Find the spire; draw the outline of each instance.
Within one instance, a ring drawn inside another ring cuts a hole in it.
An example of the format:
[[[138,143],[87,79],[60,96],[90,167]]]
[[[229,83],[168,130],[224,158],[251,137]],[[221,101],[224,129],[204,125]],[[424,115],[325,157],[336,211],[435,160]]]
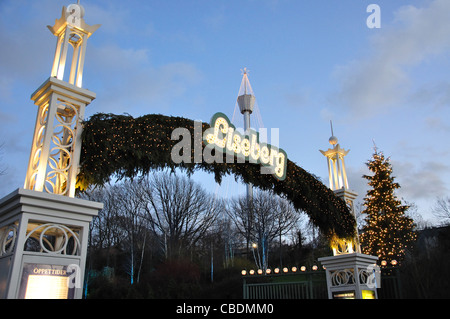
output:
[[[80,5],[78,0],[78,4],[70,4],[67,8],[63,6],[60,18],[55,20],[55,25],[46,27],[58,38],[51,76],[63,81],[65,71],[66,61],[68,55],[69,45],[73,47],[73,52],[70,70],[69,83],[82,88],[82,79],[87,40],[100,26],[99,24],[91,26],[84,21],[85,12],[84,7]]]
[[[338,139],[334,136],[332,124],[332,121],[330,121],[331,129],[331,133],[332,135],[329,139],[329,143],[334,147],[325,151],[319,150],[323,155],[327,157],[328,163],[329,179],[330,189],[337,190],[342,188],[349,189],[344,159],[344,157],[348,154],[349,150],[342,149],[338,143]]]
[[[95,98],[95,93],[82,88],[82,80],[87,40],[101,25],[88,26],[84,20],[85,9],[79,4],[79,0],[77,4],[71,4],[67,8],[63,6],[61,16],[49,29],[57,38],[53,65],[50,78],[46,81],[32,94],[31,98],[38,107],[37,117],[24,188],[26,189],[73,197],[75,196],[76,180],[78,172],[82,141],[81,135],[85,109]],[[64,78],[66,62],[70,63],[70,72],[68,80]],[[66,61],[69,56],[73,61]]]
[[[338,139],[334,136],[332,122],[330,119],[331,133],[331,137],[329,139],[329,143],[332,145],[336,145],[338,141]]]
[[[248,71],[246,67],[242,70],[243,76],[237,100],[238,106],[239,104],[240,111],[243,115],[244,119],[244,131],[249,133],[250,127],[250,115],[252,114],[255,103],[255,97],[248,78]],[[247,187],[247,200],[250,208],[253,200],[253,193],[252,184],[248,182]]]
[[[241,70],[243,73],[243,77],[241,83],[237,100],[240,110],[242,114],[247,113],[251,114],[253,111],[254,106],[255,102],[255,97],[251,86],[248,77],[248,72],[247,68],[243,68],[245,69]]]
[[[249,71],[245,66],[243,70],[242,68],[241,71],[243,76],[238,96],[249,94],[250,95],[254,95],[253,91],[248,78]]]
[[[336,196],[344,200],[353,216],[355,216],[354,204],[357,194],[349,189],[344,158],[349,152],[349,150],[342,149],[338,143],[338,139],[334,135],[332,121],[330,121],[331,132],[331,136],[329,139],[329,143],[333,146],[326,151],[319,150],[327,159],[329,178],[329,186]],[[351,240],[339,238],[335,237],[332,241],[333,254],[336,255],[346,254],[355,252],[360,253],[361,251],[359,239],[356,227],[355,232],[355,237]]]

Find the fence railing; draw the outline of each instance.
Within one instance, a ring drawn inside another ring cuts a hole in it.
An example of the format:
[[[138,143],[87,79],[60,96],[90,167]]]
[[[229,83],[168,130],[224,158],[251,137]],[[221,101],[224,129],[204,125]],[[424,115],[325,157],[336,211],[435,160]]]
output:
[[[403,298],[402,290],[400,273],[399,268],[395,268],[391,267],[392,268],[381,268],[381,287],[378,291],[378,299],[399,299]]]
[[[278,275],[263,275],[251,277],[252,276],[243,277],[243,299],[328,299],[326,279],[324,271],[313,271],[311,272],[304,272],[300,274]],[[382,269],[381,278],[381,287],[378,291],[378,299],[397,299],[402,298],[400,277],[397,269]]]
[[[305,272],[300,275],[277,275],[273,276],[267,275],[256,278],[244,278],[243,285],[243,298],[246,299],[327,299],[327,289],[325,277],[325,273],[321,271],[318,272]]]

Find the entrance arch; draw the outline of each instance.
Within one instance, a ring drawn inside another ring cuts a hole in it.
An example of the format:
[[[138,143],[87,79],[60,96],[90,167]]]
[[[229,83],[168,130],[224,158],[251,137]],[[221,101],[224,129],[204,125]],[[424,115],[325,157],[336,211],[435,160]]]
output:
[[[207,123],[201,123],[201,131],[194,129],[194,121],[186,118],[151,114],[135,118],[129,115],[120,115],[99,113],[94,115],[84,122],[82,149],[77,186],[78,190],[84,190],[90,185],[105,185],[113,175],[119,178],[132,178],[142,174],[146,174],[155,169],[172,168],[180,168],[188,173],[192,173],[196,170],[202,170],[213,174],[216,182],[220,183],[223,176],[231,174],[245,183],[251,183],[256,187],[265,190],[271,190],[275,193],[291,201],[295,208],[308,214],[312,222],[326,235],[331,239],[336,236],[345,239],[353,238],[355,230],[355,220],[344,201],[334,195],[334,193],[314,176],[288,159],[286,170],[286,178],[281,181],[269,174],[260,174],[260,165],[251,163],[225,163],[214,163],[210,164],[203,161],[195,163],[194,158],[194,150],[192,146],[191,163],[174,163],[171,158],[171,150],[178,140],[172,140],[171,136],[174,129],[179,128],[185,128],[189,130],[193,146],[195,141],[202,140],[203,132],[211,126]],[[206,144],[202,143],[202,154]]]

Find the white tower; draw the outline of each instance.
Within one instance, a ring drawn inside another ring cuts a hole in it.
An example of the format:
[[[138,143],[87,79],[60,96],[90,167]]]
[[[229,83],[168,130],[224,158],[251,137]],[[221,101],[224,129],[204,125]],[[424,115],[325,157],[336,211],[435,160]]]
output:
[[[81,149],[81,121],[83,120],[85,107],[95,98],[95,93],[81,88],[87,40],[101,25],[88,26],[84,20],[84,8],[78,3],[63,7],[61,17],[55,21],[55,26],[47,26],[57,38],[57,42],[54,60],[50,78],[42,84],[40,88],[32,94],[31,98],[38,107],[34,134],[24,188],[27,189],[74,197],[76,180]],[[64,80],[67,59],[70,49],[72,49],[69,78],[67,83]]]
[[[329,139],[329,143],[334,147],[325,151],[320,151],[323,155],[327,157],[329,178],[329,182],[330,188],[334,191],[344,188],[345,189],[349,189],[348,181],[345,166],[344,157],[348,154],[349,150],[345,150],[341,148],[336,137],[333,135],[333,131],[331,121],[331,131],[332,135]]]
[[[340,148],[337,138],[333,134],[332,124],[331,131],[332,135],[329,141],[333,148],[320,152],[327,157],[330,188],[334,191],[335,195],[344,200],[355,219],[355,234],[354,238],[332,238],[331,244],[334,256],[324,257],[318,259],[325,268],[327,283],[328,299],[378,299],[377,290],[379,286],[379,272],[377,272],[376,263],[378,257],[366,255],[361,253],[356,223],[356,219],[353,202],[358,195],[349,189],[344,159],[349,151]]]
[[[24,189],[18,189],[0,200],[0,299],[31,298],[74,298],[78,299],[82,298],[89,229],[89,224],[102,208],[103,204],[75,198],[75,187],[81,149],[81,121],[83,120],[85,107],[95,98],[95,94],[81,87],[87,38],[100,26],[89,26],[83,21],[84,9],[78,3],[62,9],[62,15],[50,29],[57,38],[56,51],[51,75],[31,97],[38,108],[28,167]],[[64,81],[64,71],[71,48],[73,49],[68,83]]]
[[[338,139],[334,136],[333,131],[332,124],[330,121],[331,127],[331,132],[332,136],[329,138],[329,142],[332,146],[332,148],[325,151],[319,150],[327,159],[330,190],[333,190],[336,195],[345,201],[351,212],[356,219],[354,208],[354,201],[357,197],[357,193],[349,189],[349,185],[346,170],[344,158],[349,152],[349,150],[342,149],[338,143]],[[358,235],[356,230],[356,234],[353,241],[349,241],[336,238],[335,242],[333,244],[333,251],[334,255],[357,252],[360,253],[360,248]]]
[[[243,70],[243,76],[237,100],[239,107],[240,111],[244,117],[244,129],[246,133],[250,131],[250,116],[253,111],[255,103],[255,97],[248,78],[248,72],[245,67]],[[252,203],[251,202],[253,198],[253,193],[252,184],[248,182],[247,187],[247,197],[248,203]]]

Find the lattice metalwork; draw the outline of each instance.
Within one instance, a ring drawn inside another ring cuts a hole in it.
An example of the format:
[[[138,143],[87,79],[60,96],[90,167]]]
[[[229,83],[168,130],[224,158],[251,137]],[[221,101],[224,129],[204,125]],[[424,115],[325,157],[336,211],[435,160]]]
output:
[[[54,26],[48,26],[49,30],[57,37],[56,47],[51,76],[31,97],[39,108],[35,126],[35,130],[24,188],[34,190],[74,197],[79,155],[81,148],[80,141],[81,127],[80,123],[83,119],[85,107],[95,98],[95,94],[82,88],[82,82],[87,40],[101,25],[90,26],[84,22],[84,9],[79,3],[63,7],[60,18],[56,20]],[[70,72],[68,82],[64,82],[64,74],[66,70],[66,63]],[[71,57],[71,62],[67,59]]]
[[[40,191],[44,191],[49,193],[73,196],[76,175],[78,168],[78,160],[77,156],[81,148],[79,137],[81,133],[81,120],[83,117],[84,105],[55,96],[49,103],[44,103],[40,106],[37,117],[35,131],[25,185],[25,188]]]
[[[0,229],[0,257],[11,253],[14,252],[16,240],[17,238],[17,225],[14,223],[8,225],[1,228]]]
[[[78,106],[72,103],[65,101],[58,101],[57,110],[55,117],[56,121],[53,130],[48,161],[48,166],[47,175],[45,181],[45,190],[50,193],[61,194],[65,194],[68,189],[66,186],[69,176],[69,171],[73,165],[73,151],[75,150],[76,136],[77,136],[76,132],[78,128]]]
[[[47,223],[45,224],[35,224],[33,228],[27,232],[24,251],[33,251],[42,253],[55,254],[78,256],[80,252],[80,247],[79,230],[70,228],[68,226],[60,224]]]

